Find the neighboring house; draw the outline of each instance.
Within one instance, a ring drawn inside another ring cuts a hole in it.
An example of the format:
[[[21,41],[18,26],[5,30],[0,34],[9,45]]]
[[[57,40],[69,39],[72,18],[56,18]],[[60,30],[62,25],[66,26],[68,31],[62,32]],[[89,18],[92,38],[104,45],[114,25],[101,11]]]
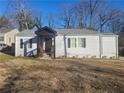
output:
[[[24,31],[22,32],[17,34],[16,39],[16,47],[15,56],[45,56],[49,57],[49,56],[53,58],[58,57],[67,57],[86,58],[118,58],[118,35],[116,35],[112,33],[101,33],[96,31],[85,29],[53,29],[46,27],[41,28],[43,29]]]
[[[12,27],[4,27],[0,28],[0,50],[1,50],[7,47],[10,47],[14,49],[15,40],[15,36],[19,31],[16,29]]]

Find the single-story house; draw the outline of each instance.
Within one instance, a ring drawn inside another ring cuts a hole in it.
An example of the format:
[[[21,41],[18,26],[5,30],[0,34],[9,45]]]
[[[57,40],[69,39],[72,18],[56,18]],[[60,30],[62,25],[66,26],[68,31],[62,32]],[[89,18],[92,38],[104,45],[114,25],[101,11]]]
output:
[[[44,27],[40,29],[35,29],[29,30],[18,33],[16,36],[15,56],[40,56],[56,58],[57,57],[67,57],[86,58],[118,58],[118,35],[116,35],[112,33],[99,33],[101,32],[85,29],[53,29],[48,27]]]
[[[2,50],[4,48],[8,47],[12,47],[14,50],[15,39],[15,35],[19,32],[16,28],[12,27],[1,27],[0,30],[0,50]]]

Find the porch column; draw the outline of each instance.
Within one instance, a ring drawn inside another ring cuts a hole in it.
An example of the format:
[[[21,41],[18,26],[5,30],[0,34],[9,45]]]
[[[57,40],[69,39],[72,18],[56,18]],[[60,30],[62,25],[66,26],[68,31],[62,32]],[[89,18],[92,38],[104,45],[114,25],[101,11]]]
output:
[[[56,57],[56,53],[55,42],[55,34],[54,36],[54,60]]]
[[[52,55],[54,56],[52,56],[55,60],[55,50],[56,52],[55,47],[55,35],[52,39]]]
[[[45,48],[44,49],[45,44],[44,43],[44,39],[39,36],[38,35],[37,46],[37,50],[38,56],[43,57],[44,50]]]
[[[43,50],[45,54],[45,39],[44,37],[42,43],[43,41]]]

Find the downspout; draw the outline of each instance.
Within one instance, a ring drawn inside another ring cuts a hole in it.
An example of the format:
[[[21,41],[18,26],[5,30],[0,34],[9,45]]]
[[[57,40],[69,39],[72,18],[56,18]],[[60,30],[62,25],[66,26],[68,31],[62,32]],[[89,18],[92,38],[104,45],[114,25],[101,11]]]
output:
[[[67,48],[66,45],[67,47],[66,42],[66,35],[64,33],[64,47],[65,59],[67,56]]]
[[[39,36],[37,36],[37,57],[39,57]]]
[[[115,40],[116,38],[116,59],[120,58],[118,56],[118,36],[116,36]]]
[[[99,33],[99,57],[102,58],[101,56],[102,54],[102,46],[101,39],[101,35]]]
[[[27,51],[26,42],[23,42],[24,50],[24,56],[27,56]]]
[[[56,56],[55,52],[56,54],[55,50],[56,52],[55,43],[56,43],[55,40],[55,34],[54,36],[54,58],[55,60]]]

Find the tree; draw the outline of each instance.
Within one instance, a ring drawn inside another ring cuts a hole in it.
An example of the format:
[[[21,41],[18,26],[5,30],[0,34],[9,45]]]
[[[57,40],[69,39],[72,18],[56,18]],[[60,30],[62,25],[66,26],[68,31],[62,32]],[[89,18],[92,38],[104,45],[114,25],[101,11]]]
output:
[[[74,13],[74,9],[73,6],[69,5],[64,5],[62,8],[62,13],[59,15],[62,15],[61,19],[63,22],[63,24],[64,28],[69,29],[70,28],[74,28],[75,26],[75,22],[76,18]]]
[[[124,24],[124,13],[120,11],[120,12],[117,13],[117,17],[116,15],[115,18],[111,20],[110,20],[109,24],[108,24],[111,31],[111,32],[116,33],[123,32],[124,28],[123,30]]]
[[[78,20],[78,25],[79,23],[78,27],[80,28],[84,28],[82,27],[87,28],[94,28],[95,29],[97,25],[97,21],[96,23],[98,16],[97,18],[98,12],[97,10],[101,7],[99,6],[103,4],[103,0],[99,1],[100,0],[79,0],[81,1],[77,4],[75,9],[77,18]]]
[[[2,27],[6,27],[11,26],[11,22],[6,18],[4,17],[0,17],[0,29]]]
[[[47,17],[48,27],[53,28],[55,28],[55,18],[53,17],[57,17],[52,14],[49,14]]]
[[[38,28],[42,28],[43,23],[42,22],[41,17],[35,17],[34,22],[34,26],[35,24]]]
[[[118,20],[119,21],[118,19],[120,18],[121,11],[117,9],[115,9],[109,5],[109,3],[104,1],[101,5],[101,7],[100,5],[98,9],[97,10],[97,22],[96,20],[97,24],[97,30],[100,30],[101,32],[107,29],[112,27],[113,23],[116,23],[114,22]]]
[[[14,0],[16,1],[12,4],[14,4],[13,6],[13,10],[14,14],[13,17],[15,22],[18,23],[20,31],[22,31],[28,29],[32,29],[33,28],[33,24],[32,13],[31,11],[25,8],[25,0]]]
[[[75,11],[77,18],[78,23],[77,21],[78,25],[78,28],[83,28],[85,24],[85,27],[86,25],[85,21],[86,22],[87,15],[86,14],[86,9],[87,11],[86,6],[86,2],[84,1],[80,1],[80,3],[75,6]]]
[[[24,10],[25,11],[21,10],[23,11],[19,12],[15,15],[15,19],[16,21],[19,25],[19,29],[22,31],[26,29],[32,29],[34,24],[33,23],[31,12]]]
[[[96,0],[92,1],[94,0],[89,0],[89,19],[90,23],[89,21],[89,27],[94,27],[93,18],[96,14],[96,11],[98,7],[99,1],[100,0]]]
[[[12,9],[11,14],[12,17],[13,15],[12,19],[13,17],[13,22],[18,25],[15,26],[18,26],[21,32],[22,31],[29,29],[32,29],[34,26],[35,25],[39,26],[41,28],[42,27],[41,16],[39,15],[36,16],[30,8],[29,10],[26,6],[27,3],[26,0],[13,0],[10,5],[11,5],[11,11]],[[36,14],[36,11],[35,12]]]
[[[120,17],[120,13],[121,15],[122,13],[123,12],[117,9],[114,9],[109,3],[107,0],[80,0],[80,2],[76,5],[75,10],[75,14],[77,17],[77,22],[78,26],[76,27],[81,28],[90,28],[95,29],[102,32],[105,31],[109,29],[110,31],[115,32],[115,30],[117,31],[121,31],[118,29],[122,27],[120,27],[122,22],[122,17]]]

